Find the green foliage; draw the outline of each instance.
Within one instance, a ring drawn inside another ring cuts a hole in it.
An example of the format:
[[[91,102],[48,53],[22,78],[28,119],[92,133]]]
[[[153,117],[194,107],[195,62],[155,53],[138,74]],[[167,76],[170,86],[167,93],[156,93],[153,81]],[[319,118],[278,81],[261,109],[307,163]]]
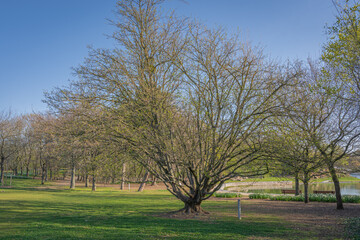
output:
[[[360,240],[360,217],[356,217],[358,218],[351,218],[346,221],[345,224],[346,239],[349,239]]]
[[[235,193],[216,193],[212,196],[222,198],[234,198],[241,197],[241,194]]]
[[[257,193],[253,193],[255,194],[250,194],[249,197],[251,199],[269,199],[271,195],[267,194]]]
[[[273,195],[257,193],[258,194],[251,194],[250,193],[249,198],[254,199],[269,199],[275,201],[304,201],[304,195],[297,195],[299,196],[291,195]],[[309,201],[318,202],[336,202],[336,199],[335,195],[331,194],[309,194]],[[360,203],[360,196],[354,195],[344,195],[342,196],[344,204],[345,203]]]
[[[298,196],[290,195],[273,195],[275,196],[270,196],[269,199],[275,201],[304,201],[304,199],[303,195],[296,195]]]

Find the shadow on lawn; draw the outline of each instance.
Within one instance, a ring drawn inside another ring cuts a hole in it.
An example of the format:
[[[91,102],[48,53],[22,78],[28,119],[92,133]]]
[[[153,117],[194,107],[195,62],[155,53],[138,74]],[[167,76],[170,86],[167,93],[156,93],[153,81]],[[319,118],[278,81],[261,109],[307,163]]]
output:
[[[269,219],[265,221],[249,220],[239,221],[235,218],[225,218],[214,221],[208,221],[173,219],[154,217],[157,213],[174,211],[182,207],[181,203],[170,195],[162,194],[127,194],[120,192],[101,192],[97,193],[85,192],[80,193],[63,190],[41,189],[37,194],[44,194],[44,198],[35,200],[30,199],[32,194],[36,194],[36,190],[29,190],[26,197],[20,200],[2,201],[0,195],[0,208],[2,213],[0,217],[0,228],[7,226],[2,232],[2,236],[6,239],[43,239],[47,238],[56,239],[63,239],[67,238],[76,239],[156,239],[168,237],[174,239],[236,239],[250,237],[279,237],[290,233],[285,226],[276,219]],[[229,206],[223,203],[225,211],[230,211]],[[210,211],[215,208],[209,206]]]

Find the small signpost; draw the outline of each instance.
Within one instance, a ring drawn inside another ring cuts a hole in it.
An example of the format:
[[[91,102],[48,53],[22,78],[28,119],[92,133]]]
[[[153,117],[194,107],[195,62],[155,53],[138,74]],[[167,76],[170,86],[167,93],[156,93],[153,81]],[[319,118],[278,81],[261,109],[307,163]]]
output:
[[[238,219],[241,220],[241,203],[239,198],[238,201]]]

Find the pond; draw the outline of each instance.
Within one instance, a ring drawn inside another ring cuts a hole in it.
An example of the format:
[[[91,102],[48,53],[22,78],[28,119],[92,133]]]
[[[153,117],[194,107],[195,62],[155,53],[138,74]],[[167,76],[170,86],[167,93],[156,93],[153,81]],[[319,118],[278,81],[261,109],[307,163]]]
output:
[[[228,188],[229,191],[237,192],[260,193],[266,193],[281,194],[281,189],[295,189],[295,188],[294,184],[290,184],[285,187],[280,185],[276,186],[271,186],[267,185],[261,186],[257,186],[253,188],[249,185],[245,190],[242,186]],[[342,182],[341,184],[340,182],[341,191],[342,195],[360,195],[360,182]],[[315,190],[322,190],[327,191],[334,190],[334,186],[332,182],[330,181],[328,182],[315,183],[309,184],[309,192],[311,193]],[[351,176],[355,177],[360,178],[360,173],[355,173],[357,174],[351,174]],[[303,186],[301,183],[300,188],[303,192]]]

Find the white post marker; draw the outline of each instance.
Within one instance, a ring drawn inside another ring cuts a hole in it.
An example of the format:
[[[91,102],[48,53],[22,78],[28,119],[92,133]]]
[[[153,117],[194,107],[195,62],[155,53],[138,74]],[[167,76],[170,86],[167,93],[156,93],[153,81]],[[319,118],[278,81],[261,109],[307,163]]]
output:
[[[238,199],[238,218],[240,221],[241,217],[241,206],[240,199]]]
[[[130,192],[130,181],[128,185],[129,190]]]

